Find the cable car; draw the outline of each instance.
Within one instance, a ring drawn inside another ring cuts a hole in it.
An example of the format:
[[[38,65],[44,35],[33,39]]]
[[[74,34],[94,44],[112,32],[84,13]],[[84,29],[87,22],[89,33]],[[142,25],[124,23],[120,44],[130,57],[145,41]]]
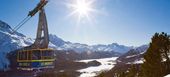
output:
[[[33,49],[31,50],[26,50],[18,51],[17,56],[17,69],[26,70],[30,71],[33,70],[48,68],[54,68],[54,59],[55,61],[54,56],[54,50],[52,49]]]
[[[32,70],[48,68],[54,68],[54,60],[55,62],[54,55],[54,50],[48,48],[49,40],[48,26],[45,12],[44,7],[48,2],[47,0],[40,0],[40,2],[33,10],[29,12],[28,17],[32,17],[33,16],[38,12],[39,12],[39,21],[38,25],[37,34],[35,41],[32,45],[25,47],[21,49],[17,52],[17,69],[26,70]],[[24,21],[23,22],[22,26],[23,24],[28,20]]]

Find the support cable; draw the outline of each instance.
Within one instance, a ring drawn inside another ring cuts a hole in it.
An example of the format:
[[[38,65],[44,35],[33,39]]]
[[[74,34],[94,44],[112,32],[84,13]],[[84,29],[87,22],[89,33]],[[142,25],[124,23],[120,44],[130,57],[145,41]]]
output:
[[[17,30],[21,28],[25,23],[29,21],[31,17],[29,16],[28,16],[22,20],[19,24],[14,27],[14,29],[12,29],[12,33],[10,34],[15,34],[13,33],[17,32]],[[1,40],[0,45],[5,41],[3,40],[5,37],[5,35],[1,37],[0,42]]]

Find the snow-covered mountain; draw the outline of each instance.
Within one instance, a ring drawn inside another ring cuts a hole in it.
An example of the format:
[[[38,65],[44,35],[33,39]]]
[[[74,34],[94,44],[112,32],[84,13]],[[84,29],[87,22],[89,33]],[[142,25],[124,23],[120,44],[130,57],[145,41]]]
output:
[[[56,49],[63,50],[73,50],[78,52],[91,51],[99,51],[110,52],[114,51],[115,52],[124,53],[128,51],[134,47],[130,46],[132,47],[116,44],[118,43],[114,43],[106,45],[99,44],[97,45],[91,45],[76,43],[72,43],[67,41],[67,42],[63,40],[60,38],[59,38],[55,35],[50,34],[49,38],[50,36],[50,42],[57,47],[56,48]]]
[[[33,40],[31,38],[27,38],[27,37],[20,33],[16,32],[13,33],[13,31],[11,27],[7,24],[4,22],[0,21],[0,69],[9,68],[7,67],[9,63],[6,57],[6,54],[10,52],[11,51],[15,50],[24,46],[27,46],[31,44],[32,42],[33,44]]]
[[[142,46],[134,48],[135,49],[132,49],[119,57],[117,60],[118,63],[129,64],[134,64],[132,63],[138,64],[139,63],[143,63],[143,59],[144,61],[143,56],[145,52],[146,52],[149,47],[149,45],[142,45]]]

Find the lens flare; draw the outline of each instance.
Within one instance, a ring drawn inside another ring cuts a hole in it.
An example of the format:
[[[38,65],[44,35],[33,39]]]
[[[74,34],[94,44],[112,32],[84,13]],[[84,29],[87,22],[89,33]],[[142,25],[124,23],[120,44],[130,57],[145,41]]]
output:
[[[82,21],[80,20],[86,18],[89,20],[90,20],[90,15],[91,17],[92,12],[95,12],[95,8],[94,10],[92,6],[95,1],[96,0],[77,0],[71,3],[66,4],[72,9],[72,11],[69,15],[69,16],[76,15],[78,16],[78,21]]]

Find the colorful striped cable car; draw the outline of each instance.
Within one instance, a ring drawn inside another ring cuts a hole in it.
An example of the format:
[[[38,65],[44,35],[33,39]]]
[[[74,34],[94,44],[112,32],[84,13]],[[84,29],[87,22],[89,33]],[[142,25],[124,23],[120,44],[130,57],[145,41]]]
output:
[[[17,56],[17,69],[26,70],[33,70],[47,68],[54,68],[54,59],[55,61],[54,56],[54,50],[50,49],[31,49],[33,50],[28,50],[18,51]]]

